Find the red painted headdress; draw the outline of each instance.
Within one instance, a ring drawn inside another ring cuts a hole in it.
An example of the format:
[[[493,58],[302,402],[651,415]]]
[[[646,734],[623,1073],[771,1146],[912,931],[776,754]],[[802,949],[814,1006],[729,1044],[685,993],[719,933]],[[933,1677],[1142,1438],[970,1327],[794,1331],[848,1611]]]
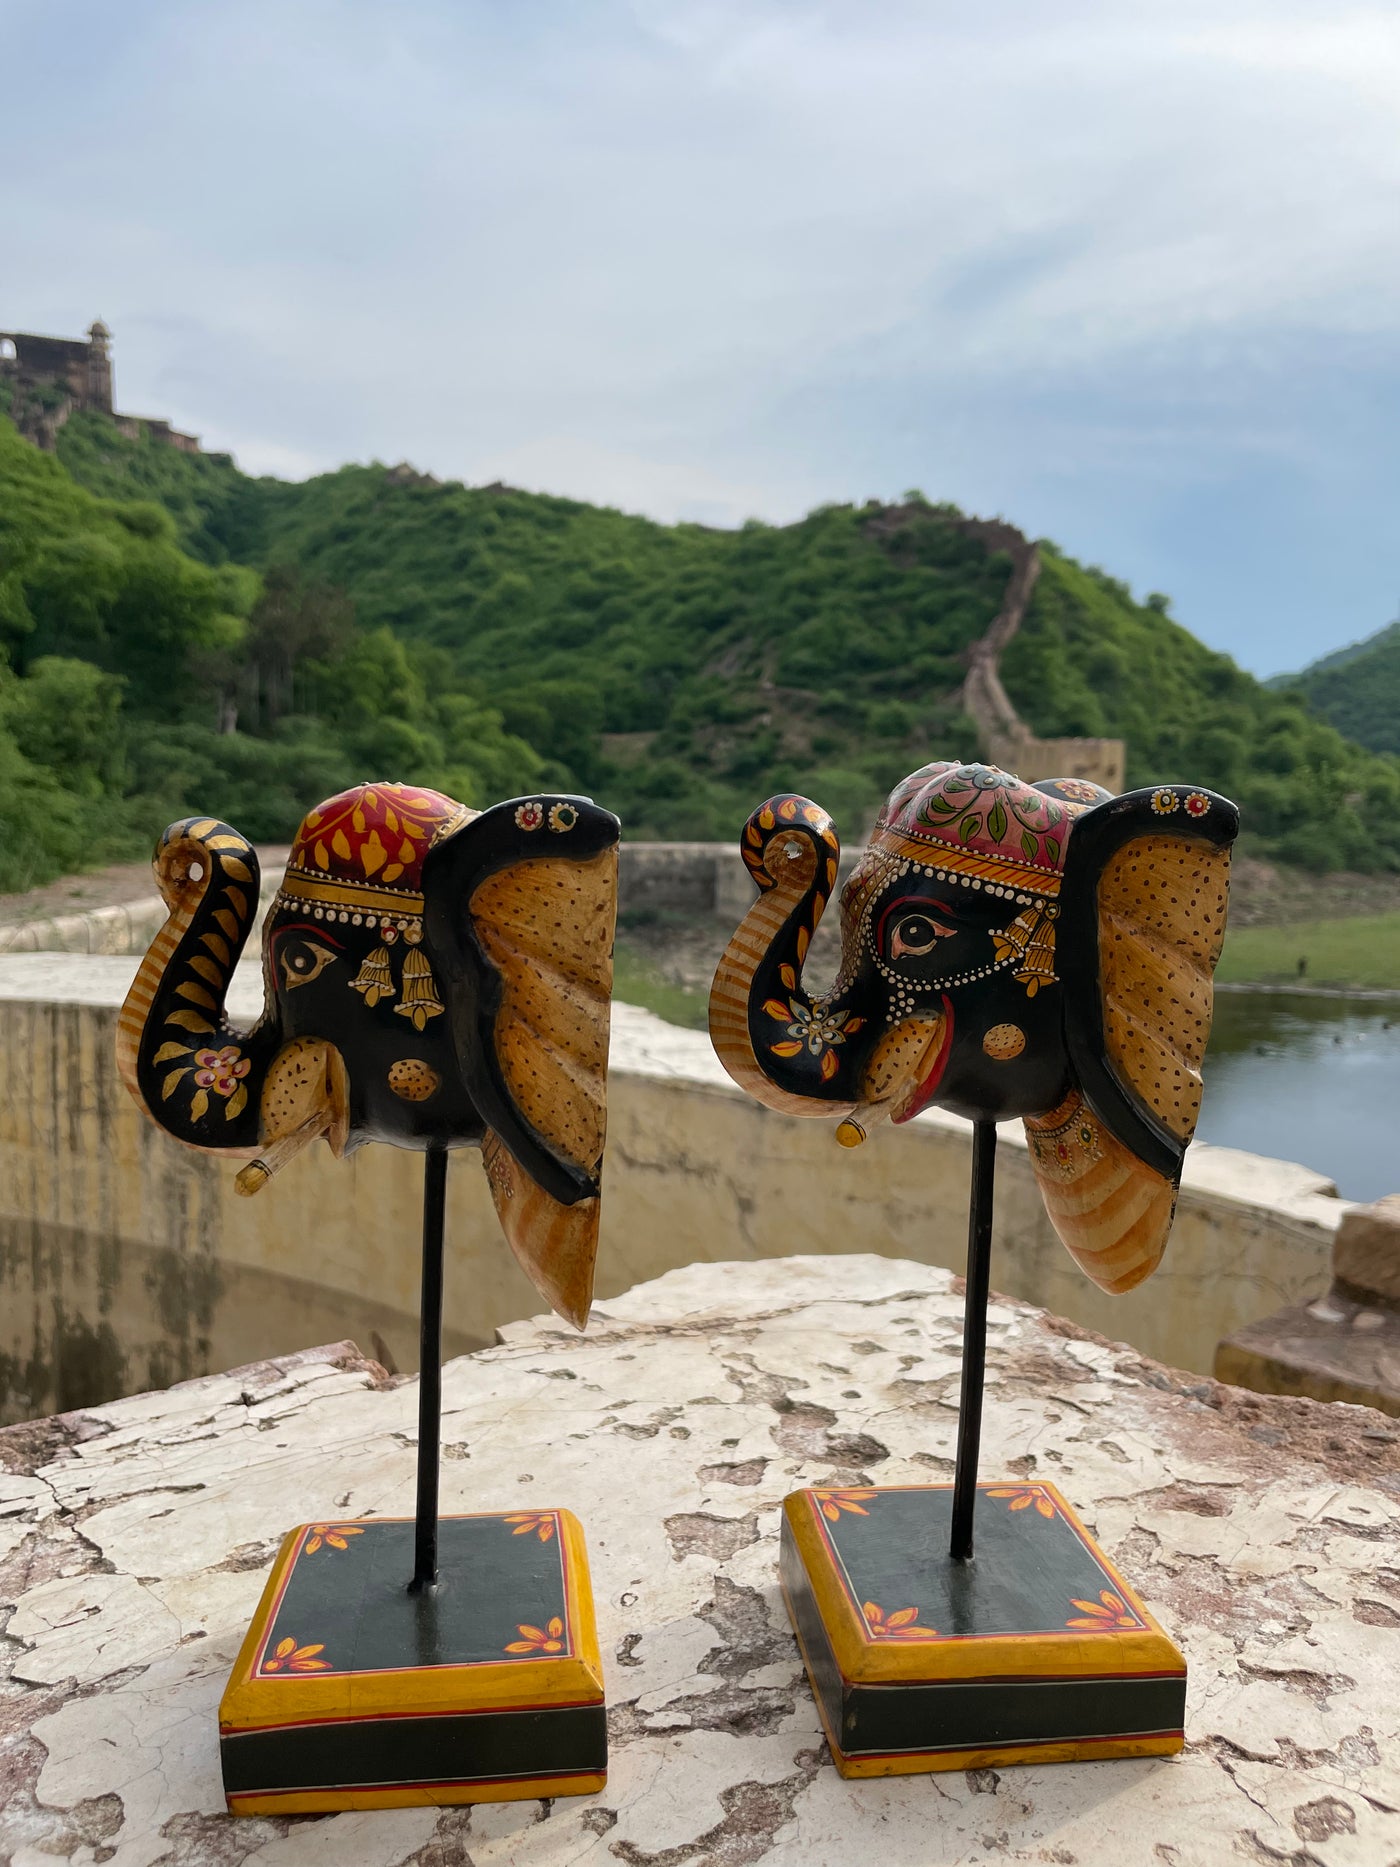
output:
[[[374,924],[383,917],[394,923],[422,916],[422,861],[433,844],[478,814],[434,790],[396,784],[364,784],[345,790],[308,813],[297,834],[278,901],[308,900],[342,918]]]

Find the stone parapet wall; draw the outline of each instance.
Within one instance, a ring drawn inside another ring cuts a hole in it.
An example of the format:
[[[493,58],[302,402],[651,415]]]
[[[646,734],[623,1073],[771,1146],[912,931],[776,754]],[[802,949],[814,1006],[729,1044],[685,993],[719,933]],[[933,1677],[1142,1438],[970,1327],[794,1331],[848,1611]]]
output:
[[[667,843],[625,842],[620,843],[619,908],[623,916],[654,913],[712,917],[731,927],[737,925],[756,897],[755,885],[743,863],[736,841],[728,843]],[[859,844],[842,850],[838,886],[844,884],[865,852]]]
[[[166,919],[167,911],[162,901],[154,895],[149,901],[132,902],[66,915],[0,925],[0,954],[53,952],[114,955],[143,954]]]
[[[735,926],[755,898],[755,889],[740,856],[737,843],[653,843],[624,841],[620,846],[619,906],[623,915],[675,915],[714,919]],[[116,955],[143,954],[166,919],[166,910],[153,886],[147,896],[126,903],[61,916],[0,924],[0,954],[55,952]],[[277,888],[285,851],[276,866],[264,862],[259,915],[266,911]],[[859,845],[843,851],[840,876],[843,883],[865,852]],[[255,951],[260,925],[252,936]]]
[[[0,1062],[7,1083],[0,1124],[0,1418],[77,1405],[346,1335],[396,1367],[412,1368],[416,1349],[422,1163],[416,1154],[374,1146],[339,1164],[317,1143],[251,1201],[233,1193],[234,1163],[181,1149],[135,1108],[112,1061],[116,1011],[136,968],[133,958],[16,954],[0,960]],[[599,1291],[603,1298],[673,1267],[699,1261],[874,1250],[960,1271],[965,1248],[970,1126],[936,1109],[852,1153],[836,1146],[830,1123],[774,1115],[740,1093],[724,1074],[706,1039],[623,1005],[615,1006]],[[1001,1129],[994,1285],[1177,1365],[1208,1373],[1218,1340],[1260,1315],[1320,1295],[1328,1285],[1333,1234],[1347,1208],[1323,1177],[1304,1168],[1198,1144],[1191,1150],[1175,1229],[1162,1270],[1140,1291],[1110,1298],[1085,1281],[1048,1227],[1017,1124]],[[504,1246],[475,1154],[455,1159],[449,1185],[446,1339],[450,1354],[491,1339],[499,1325],[534,1311],[539,1301]],[[256,967],[244,964],[229,1004],[234,1018],[251,1023],[263,1002]]]

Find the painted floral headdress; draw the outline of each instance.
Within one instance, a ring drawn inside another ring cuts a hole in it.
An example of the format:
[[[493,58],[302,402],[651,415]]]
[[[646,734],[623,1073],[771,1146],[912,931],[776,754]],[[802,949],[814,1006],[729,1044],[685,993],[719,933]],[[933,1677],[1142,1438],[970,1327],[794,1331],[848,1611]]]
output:
[[[870,838],[871,844],[918,863],[943,870],[962,883],[1053,899],[1060,891],[1068,829],[1078,807],[1049,796],[1000,769],[980,764],[934,763],[909,776],[892,795]],[[1100,795],[1095,787],[1085,785],[1087,804]]]
[[[398,995],[388,950],[402,938],[406,946],[401,971],[402,999],[396,1010],[420,1029],[443,1009],[427,957],[418,948],[423,936],[422,868],[429,849],[443,837],[458,830],[478,813],[444,795],[424,788],[378,783],[356,786],[326,801],[306,816],[298,832],[276,904],[279,908],[304,907],[314,920],[343,923],[378,931],[380,943],[367,955],[352,985],[370,1007]]]

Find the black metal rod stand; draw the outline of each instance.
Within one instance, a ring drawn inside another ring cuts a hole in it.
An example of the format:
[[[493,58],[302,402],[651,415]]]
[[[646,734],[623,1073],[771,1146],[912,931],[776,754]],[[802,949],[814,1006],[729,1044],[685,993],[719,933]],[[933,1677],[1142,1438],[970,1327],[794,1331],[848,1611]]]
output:
[[[414,1575],[408,1591],[419,1594],[437,1584],[438,1523],[441,1407],[441,1341],[445,1200],[448,1151],[442,1144],[430,1144],[425,1153],[420,1325],[419,1424]]]
[[[950,1556],[954,1561],[967,1561],[973,1556],[973,1526],[982,1416],[986,1353],[986,1327],[990,1274],[996,1139],[996,1123],[983,1120],[974,1123],[968,1250],[967,1254],[963,1353],[956,1467],[953,1493]]]

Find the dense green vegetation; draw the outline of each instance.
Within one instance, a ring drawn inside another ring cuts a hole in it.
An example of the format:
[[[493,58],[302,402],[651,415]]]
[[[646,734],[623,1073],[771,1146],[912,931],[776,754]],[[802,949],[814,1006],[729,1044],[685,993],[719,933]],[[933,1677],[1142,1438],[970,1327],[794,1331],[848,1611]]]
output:
[[[1310,708],[1350,738],[1377,752],[1400,754],[1400,621],[1396,621],[1361,643],[1354,644],[1311,665],[1300,674],[1272,683],[1302,695]]]
[[[406,468],[351,467],[296,485],[242,475],[230,460],[125,439],[101,417],[77,416],[61,430],[57,459],[36,452],[0,417],[0,765],[0,886],[22,886],[84,861],[126,854],[182,809],[214,810],[257,838],[288,836],[307,804],[363,775],[416,779],[480,803],[533,786],[581,786],[618,811],[633,836],[730,837],[756,800],[779,786],[808,790],[857,835],[885,791],[918,761],[975,752],[972,727],[955,710],[965,651],[998,610],[1008,566],[963,533],[956,511],[912,497],[901,509],[823,507],[792,526],[673,527],[559,498],[441,483]],[[1160,597],[1138,605],[1124,586],[1047,546],[1036,598],[1002,669],[1010,693],[1037,732],[1126,736],[1131,783],[1178,779],[1215,785],[1239,798],[1256,849],[1317,867],[1400,868],[1400,762],[1350,745],[1293,693],[1268,690],[1174,623]]]
[[[0,416],[0,779],[0,888],[20,889],[87,864],[143,854],[164,822],[188,809],[211,809],[257,838],[286,837],[310,802],[373,772],[398,772],[481,802],[531,785],[546,763],[477,698],[479,683],[457,680],[448,657],[428,651],[413,657],[391,631],[360,628],[345,597],[279,566],[265,574],[231,561],[202,562],[181,547],[178,518],[154,499],[107,498],[79,484],[62,463],[28,445]],[[135,467],[160,466],[183,456],[128,444]]]
[[[619,1002],[642,1007],[671,1024],[699,1031],[708,1029],[708,991],[695,986],[682,984],[667,976],[630,940],[626,927],[619,929],[614,961],[614,995]]]
[[[1043,736],[1111,734],[1127,740],[1130,785],[1173,779],[1204,783],[1232,797],[1241,806],[1246,848],[1314,871],[1400,869],[1400,761],[1365,751],[1312,713],[1303,695],[1266,686],[1202,643],[1170,618],[1160,596],[1137,606],[1124,585],[1047,547],[1042,552],[1044,567],[1026,623],[1003,659],[1003,681],[1022,714]]]

